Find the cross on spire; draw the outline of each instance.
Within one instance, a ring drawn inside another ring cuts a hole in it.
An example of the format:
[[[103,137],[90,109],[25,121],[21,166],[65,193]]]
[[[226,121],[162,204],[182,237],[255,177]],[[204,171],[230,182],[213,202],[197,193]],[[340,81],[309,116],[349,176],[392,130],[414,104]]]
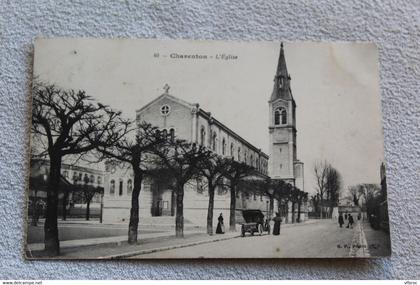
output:
[[[165,84],[163,88],[166,94],[170,93],[169,92],[170,86],[167,84]]]

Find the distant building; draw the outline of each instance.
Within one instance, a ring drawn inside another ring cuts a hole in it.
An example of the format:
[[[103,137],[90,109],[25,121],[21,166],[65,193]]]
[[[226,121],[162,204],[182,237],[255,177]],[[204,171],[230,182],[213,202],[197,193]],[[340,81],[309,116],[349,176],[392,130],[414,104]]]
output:
[[[99,192],[103,191],[104,178],[104,171],[90,167],[86,167],[78,165],[74,165],[62,162],[61,167],[60,190],[58,195],[59,201],[58,211],[61,215],[62,207],[62,200],[64,196],[64,191],[68,192],[68,206],[76,204],[84,204],[86,202],[80,192],[81,187],[86,186],[98,188],[98,193],[96,193],[92,199],[91,203],[100,203],[101,195]],[[31,205],[35,199],[46,202],[47,196],[47,183],[49,176],[49,170],[50,164],[48,159],[31,159],[31,166],[29,186],[29,201]],[[91,215],[99,215],[98,211],[93,210]],[[77,214],[83,216],[82,212]]]

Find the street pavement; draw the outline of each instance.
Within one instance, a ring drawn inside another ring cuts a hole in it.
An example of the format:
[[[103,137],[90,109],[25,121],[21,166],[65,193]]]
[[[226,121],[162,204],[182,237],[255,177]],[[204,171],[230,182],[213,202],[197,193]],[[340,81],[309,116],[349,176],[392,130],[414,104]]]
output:
[[[259,236],[249,236],[236,238],[212,243],[208,243],[189,247],[163,251],[140,255],[130,257],[133,258],[145,258],[149,259],[162,258],[255,258],[261,257],[266,258],[311,258],[330,257],[334,258],[365,257],[370,257],[369,250],[359,250],[369,243],[365,240],[360,240],[367,237],[360,231],[363,230],[362,224],[356,223],[353,229],[344,227],[340,228],[334,220],[319,220],[311,223],[305,224],[286,225],[282,228],[280,236],[267,235]],[[382,236],[385,234],[378,233]]]
[[[227,232],[226,234],[209,236],[205,233],[205,228],[185,227],[185,238],[174,238],[174,227],[146,225],[140,227],[139,242],[134,245],[127,244],[127,225],[115,225],[85,224],[70,222],[60,223],[60,233],[66,233],[66,230],[78,232],[62,238],[76,237],[71,235],[79,235],[85,237],[81,239],[61,240],[61,258],[84,259],[134,258],[145,259],[170,258],[174,259],[181,258],[284,258],[355,257],[384,256],[389,255],[389,249],[390,245],[389,236],[383,232],[373,230],[368,223],[356,223],[352,229],[344,227],[340,228],[334,220],[310,220],[304,223],[294,224],[282,224],[280,236],[266,235],[240,237],[239,232]],[[31,258],[42,257],[43,243],[32,243],[27,246],[27,256]],[[123,233],[123,235],[115,236],[110,233]],[[107,235],[97,236],[105,231]]]

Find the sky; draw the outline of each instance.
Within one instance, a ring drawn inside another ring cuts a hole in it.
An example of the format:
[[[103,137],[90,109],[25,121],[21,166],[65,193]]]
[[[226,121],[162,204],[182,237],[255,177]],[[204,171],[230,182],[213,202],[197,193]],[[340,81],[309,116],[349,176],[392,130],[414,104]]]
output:
[[[34,73],[41,81],[57,84],[61,88],[83,90],[100,102],[122,111],[126,117],[135,118],[135,111],[162,94],[164,84],[170,85],[170,94],[191,103],[196,103],[241,136],[268,154],[269,145],[268,126],[269,99],[271,94],[280,48],[280,42],[247,42],[168,40],[164,41],[124,39],[113,40],[97,39],[36,39],[35,44]],[[320,43],[298,42],[284,44],[287,67],[292,79],[291,84],[292,92],[297,105],[297,156],[305,165],[305,191],[315,193],[315,180],[313,169],[315,162],[327,160],[342,174],[343,188],[356,183],[379,183],[379,167],[383,159],[383,138],[377,50],[373,44],[361,43]],[[206,55],[208,59],[186,58],[172,58],[176,55]]]

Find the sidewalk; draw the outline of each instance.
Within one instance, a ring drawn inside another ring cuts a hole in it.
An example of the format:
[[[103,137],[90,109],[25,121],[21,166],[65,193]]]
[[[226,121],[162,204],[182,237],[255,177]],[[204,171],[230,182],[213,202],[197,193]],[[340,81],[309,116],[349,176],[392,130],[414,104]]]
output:
[[[60,241],[60,248],[61,254],[59,258],[70,259],[90,259],[97,258],[106,259],[127,258],[132,256],[179,248],[207,243],[220,241],[235,238],[240,236],[240,225],[237,225],[237,232],[228,232],[222,235],[215,235],[209,236],[204,228],[188,229],[184,229],[184,238],[175,238],[174,234],[174,230],[154,233],[147,233],[139,234],[139,240],[137,244],[131,246],[127,242],[127,235],[94,238]],[[26,250],[28,258],[36,258],[41,256],[44,248],[44,243],[33,243],[26,246]],[[283,228],[298,227],[319,222],[321,220],[309,220],[303,223],[285,224],[280,225]],[[68,221],[70,224],[72,221]]]
[[[79,240],[64,242],[60,242],[60,255],[57,259],[111,259],[128,258],[133,256],[173,249],[220,241],[240,237],[238,232],[210,236],[202,231],[184,231],[184,238],[176,238],[173,233],[168,233],[152,234],[148,235],[144,234],[140,236],[137,244],[131,245],[127,243],[127,236],[109,238],[105,238],[100,241],[104,243],[99,243],[98,239],[91,239],[97,241],[93,241],[88,246],[86,240]],[[27,251],[27,258],[43,258],[42,251]],[[35,245],[31,245],[33,249]],[[43,243],[41,249],[43,249]]]

